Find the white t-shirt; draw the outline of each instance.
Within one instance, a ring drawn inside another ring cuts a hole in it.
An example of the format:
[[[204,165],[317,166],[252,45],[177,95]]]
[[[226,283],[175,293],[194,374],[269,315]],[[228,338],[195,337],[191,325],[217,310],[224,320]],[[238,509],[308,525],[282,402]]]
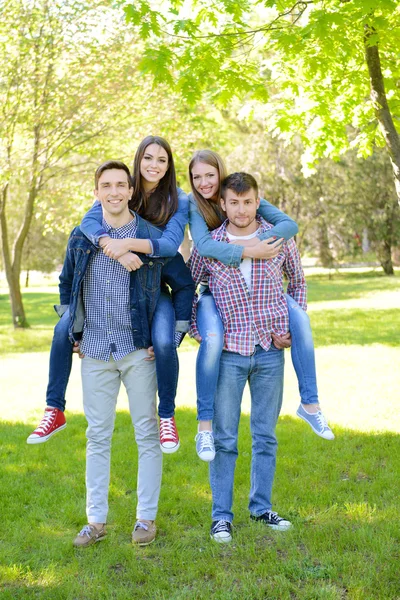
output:
[[[244,258],[241,262],[240,269],[248,287],[250,294],[252,293],[252,258]],[[257,229],[255,232],[249,235],[245,236],[236,236],[232,234],[227,231],[227,236],[230,241],[243,240],[248,240],[258,236],[259,231]]]

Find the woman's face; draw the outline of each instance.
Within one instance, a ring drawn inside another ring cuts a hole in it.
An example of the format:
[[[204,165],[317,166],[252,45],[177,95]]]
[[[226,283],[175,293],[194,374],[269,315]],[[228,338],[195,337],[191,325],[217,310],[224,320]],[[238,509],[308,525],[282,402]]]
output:
[[[196,162],[191,171],[194,188],[207,200],[218,200],[219,187],[220,183],[218,170],[214,167],[206,163]]]
[[[154,189],[167,172],[169,166],[168,155],[165,149],[158,144],[154,143],[147,146],[140,164],[140,171],[143,185],[145,189]]]

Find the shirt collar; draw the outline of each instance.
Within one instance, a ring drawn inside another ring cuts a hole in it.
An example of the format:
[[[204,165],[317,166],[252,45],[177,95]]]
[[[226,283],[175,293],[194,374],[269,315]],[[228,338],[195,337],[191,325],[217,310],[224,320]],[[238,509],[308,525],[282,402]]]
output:
[[[107,234],[111,231],[115,231],[119,233],[120,234],[124,234],[124,233],[129,231],[133,228],[136,227],[137,222],[137,218],[135,213],[131,211],[130,211],[133,217],[133,220],[129,222],[118,228],[115,228],[108,224],[104,218],[103,216],[102,225]]]

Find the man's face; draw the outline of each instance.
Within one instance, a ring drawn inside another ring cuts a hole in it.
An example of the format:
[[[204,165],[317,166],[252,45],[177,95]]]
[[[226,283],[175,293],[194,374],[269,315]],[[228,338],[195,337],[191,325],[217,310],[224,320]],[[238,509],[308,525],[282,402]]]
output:
[[[127,173],[122,169],[108,169],[101,174],[98,183],[98,188],[94,190],[94,193],[102,205],[104,211],[112,215],[119,215],[125,211],[132,194],[132,189],[129,182]]]
[[[257,209],[260,203],[260,199],[257,197],[254,189],[250,189],[249,191],[239,195],[232,190],[228,189],[225,193],[225,198],[221,200],[221,205],[227,216],[230,223],[239,229],[243,230],[247,228],[255,221]]]

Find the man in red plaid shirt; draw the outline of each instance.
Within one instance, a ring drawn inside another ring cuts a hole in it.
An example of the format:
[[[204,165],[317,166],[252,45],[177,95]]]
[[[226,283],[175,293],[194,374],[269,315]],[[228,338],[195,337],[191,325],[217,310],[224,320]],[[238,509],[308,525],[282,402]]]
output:
[[[210,465],[210,480],[213,499],[211,537],[218,542],[230,542],[232,538],[232,507],[235,464],[238,453],[237,442],[242,397],[245,384],[249,383],[251,395],[251,421],[252,443],[251,484],[249,507],[251,518],[275,529],[286,530],[292,525],[272,510],[271,495],[275,470],[277,445],[275,429],[282,402],[284,360],[283,349],[291,345],[288,312],[282,281],[284,272],[288,278],[287,293],[293,297],[302,308],[306,310],[306,285],[299,255],[295,242],[291,240],[282,244],[282,251],[273,259],[244,259],[239,267],[229,267],[216,260],[201,257],[195,247],[191,259],[191,271],[195,284],[207,281],[224,325],[224,349],[221,356],[219,377],[214,409],[213,429],[216,454]],[[227,217],[226,221],[211,234],[214,240],[224,242],[241,242],[256,236],[273,226],[256,214],[259,202],[257,181],[250,175],[245,173],[234,173],[226,178],[222,184],[221,206]],[[196,324],[196,306],[194,305],[190,335],[198,338]]]

